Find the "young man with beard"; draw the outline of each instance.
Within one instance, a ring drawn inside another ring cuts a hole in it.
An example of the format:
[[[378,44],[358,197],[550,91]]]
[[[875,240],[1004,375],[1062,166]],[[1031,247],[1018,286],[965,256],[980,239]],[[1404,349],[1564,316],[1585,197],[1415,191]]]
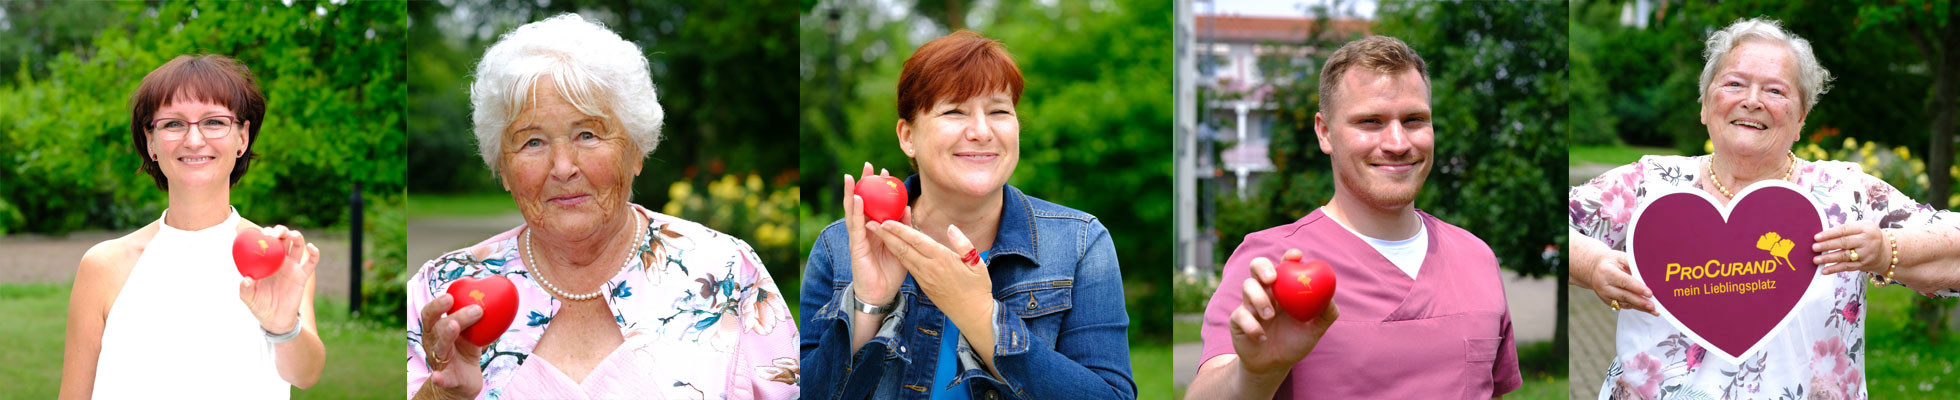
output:
[[[1330,156],[1335,174],[1335,194],[1328,204],[1293,223],[1250,234],[1225,264],[1222,283],[1210,301],[1204,319],[1202,365],[1188,392],[1190,398],[1493,398],[1518,388],[1521,384],[1510,320],[1495,255],[1481,239],[1412,207],[1434,161],[1429,86],[1424,61],[1400,39],[1373,35],[1341,46],[1327,61],[1320,76],[1320,110],[1314,117],[1319,149]],[[1325,261],[1335,270],[1338,284],[1331,303],[1321,317],[1306,322],[1277,309],[1273,289],[1277,276],[1271,256]]]

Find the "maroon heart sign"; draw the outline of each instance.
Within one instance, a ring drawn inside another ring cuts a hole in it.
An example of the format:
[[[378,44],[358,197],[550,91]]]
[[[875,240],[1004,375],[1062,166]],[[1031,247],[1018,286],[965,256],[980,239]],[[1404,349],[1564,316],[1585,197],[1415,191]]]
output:
[[[1818,274],[1811,249],[1814,236],[1823,230],[1823,213],[1795,186],[1783,181],[1767,180],[1743,189],[1726,208],[1719,204],[1705,192],[1677,192],[1661,195],[1637,209],[1629,226],[1628,245],[1634,276],[1651,289],[1662,317],[1703,347],[1733,364],[1751,357],[1767,339],[1779,332],[1798,303],[1809,292]]]

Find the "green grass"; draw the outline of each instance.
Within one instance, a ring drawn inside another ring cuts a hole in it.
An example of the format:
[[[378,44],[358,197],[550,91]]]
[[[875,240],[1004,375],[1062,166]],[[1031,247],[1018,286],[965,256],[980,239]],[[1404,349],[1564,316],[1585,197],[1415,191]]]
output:
[[[1198,322],[1174,321],[1173,326],[1173,343],[1198,343],[1202,341],[1201,332],[1203,324]]]
[[[392,398],[399,398],[406,389],[405,355],[406,343],[404,327],[384,325],[370,321],[356,319],[347,313],[347,305],[343,302],[319,299],[315,306],[321,338],[327,349],[326,368],[317,384],[310,389],[293,391],[293,399]]]
[[[34,284],[30,285],[0,285],[0,322],[0,350],[0,379],[8,387],[7,396],[22,398],[55,398],[58,394],[62,367],[66,309],[70,286],[63,284]]]
[[[1569,398],[1567,354],[1553,351],[1554,343],[1548,340],[1518,344],[1517,350],[1522,377],[1522,387],[1504,397],[1514,399],[1560,399]]]
[[[58,394],[63,354],[66,309],[70,288],[67,284],[34,284],[30,285],[0,285],[0,322],[0,348],[8,349],[0,354],[0,382],[6,382],[8,398],[53,398]],[[404,338],[401,328],[353,320],[346,314],[346,304],[322,299],[316,306],[321,337],[327,349],[326,369],[318,383],[312,388],[293,391],[293,398],[399,398],[405,389]]]
[[[515,213],[518,211],[514,202],[508,193],[500,192],[491,193],[459,194],[410,194],[407,198],[405,212],[412,217],[461,217],[503,215]]]
[[[1524,383],[1519,389],[1505,395],[1504,399],[1569,399],[1568,379],[1563,376],[1534,376],[1526,375]]]
[[[1639,160],[1642,155],[1678,155],[1678,150],[1669,148],[1630,146],[1570,146],[1568,152],[1569,158],[1568,165],[1578,165],[1584,163],[1596,163],[1612,165],[1620,165],[1629,164]]]
[[[1960,333],[1949,329],[1943,332],[1937,340],[1931,340],[1922,332],[1912,330],[1906,325],[1913,317],[1914,299],[1921,296],[1902,288],[1888,287],[1867,291],[1866,362],[1867,391],[1871,398],[1919,398],[1950,397],[1937,394],[1960,393],[1960,372],[1955,363],[1960,363]],[[1951,298],[1939,301],[1952,302]]]
[[[1181,398],[1181,393],[1172,397],[1172,351],[1169,345],[1146,344],[1133,346],[1130,350],[1133,378],[1137,385],[1138,399],[1170,399]]]

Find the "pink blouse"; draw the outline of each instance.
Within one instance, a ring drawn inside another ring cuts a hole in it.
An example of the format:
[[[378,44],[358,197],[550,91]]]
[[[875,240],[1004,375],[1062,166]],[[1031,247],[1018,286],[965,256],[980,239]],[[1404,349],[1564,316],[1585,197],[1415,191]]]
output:
[[[1600,387],[1599,398],[1764,398],[1816,396],[1847,399],[1867,398],[1864,307],[1868,274],[1860,272],[1817,277],[1825,295],[1808,296],[1799,302],[1783,330],[1765,340],[1763,350],[1739,364],[1713,357],[1663,318],[1626,309],[1617,313],[1616,354]],[[1635,163],[1616,168],[1570,190],[1568,208],[1572,230],[1601,241],[1615,251],[1625,251],[1627,227],[1635,210],[1665,190],[1698,190],[1705,175],[1706,156],[1647,156]],[[1880,179],[1863,173],[1859,164],[1833,161],[1807,162],[1793,173],[1792,183],[1806,190],[1805,195],[1824,207],[1825,229],[1853,222],[1870,220],[1884,228],[1935,227],[1952,230],[1960,216],[1918,203]],[[1924,295],[1940,297],[1960,296],[1953,288],[1912,288]]]
[[[703,398],[798,398],[797,329],[774,281],[745,242],[688,221],[633,206],[649,220],[641,244],[622,271],[608,281],[602,297],[614,315],[624,339],[582,382],[576,382],[532,352],[562,303],[542,289],[519,256],[521,226],[464,249],[451,252],[425,264],[408,283],[407,387],[411,396],[430,376],[421,342],[420,308],[444,292],[451,281],[467,276],[503,275],[515,284],[521,299],[516,319],[502,337],[482,350],[483,389],[478,399],[575,398]]]

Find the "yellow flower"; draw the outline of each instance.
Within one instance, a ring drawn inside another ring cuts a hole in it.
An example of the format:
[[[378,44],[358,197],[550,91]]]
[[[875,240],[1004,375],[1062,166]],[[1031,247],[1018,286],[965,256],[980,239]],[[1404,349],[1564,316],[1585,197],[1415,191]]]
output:
[[[686,181],[676,181],[670,185],[669,192],[669,197],[675,199],[688,198],[692,193],[692,186],[690,182]]]

